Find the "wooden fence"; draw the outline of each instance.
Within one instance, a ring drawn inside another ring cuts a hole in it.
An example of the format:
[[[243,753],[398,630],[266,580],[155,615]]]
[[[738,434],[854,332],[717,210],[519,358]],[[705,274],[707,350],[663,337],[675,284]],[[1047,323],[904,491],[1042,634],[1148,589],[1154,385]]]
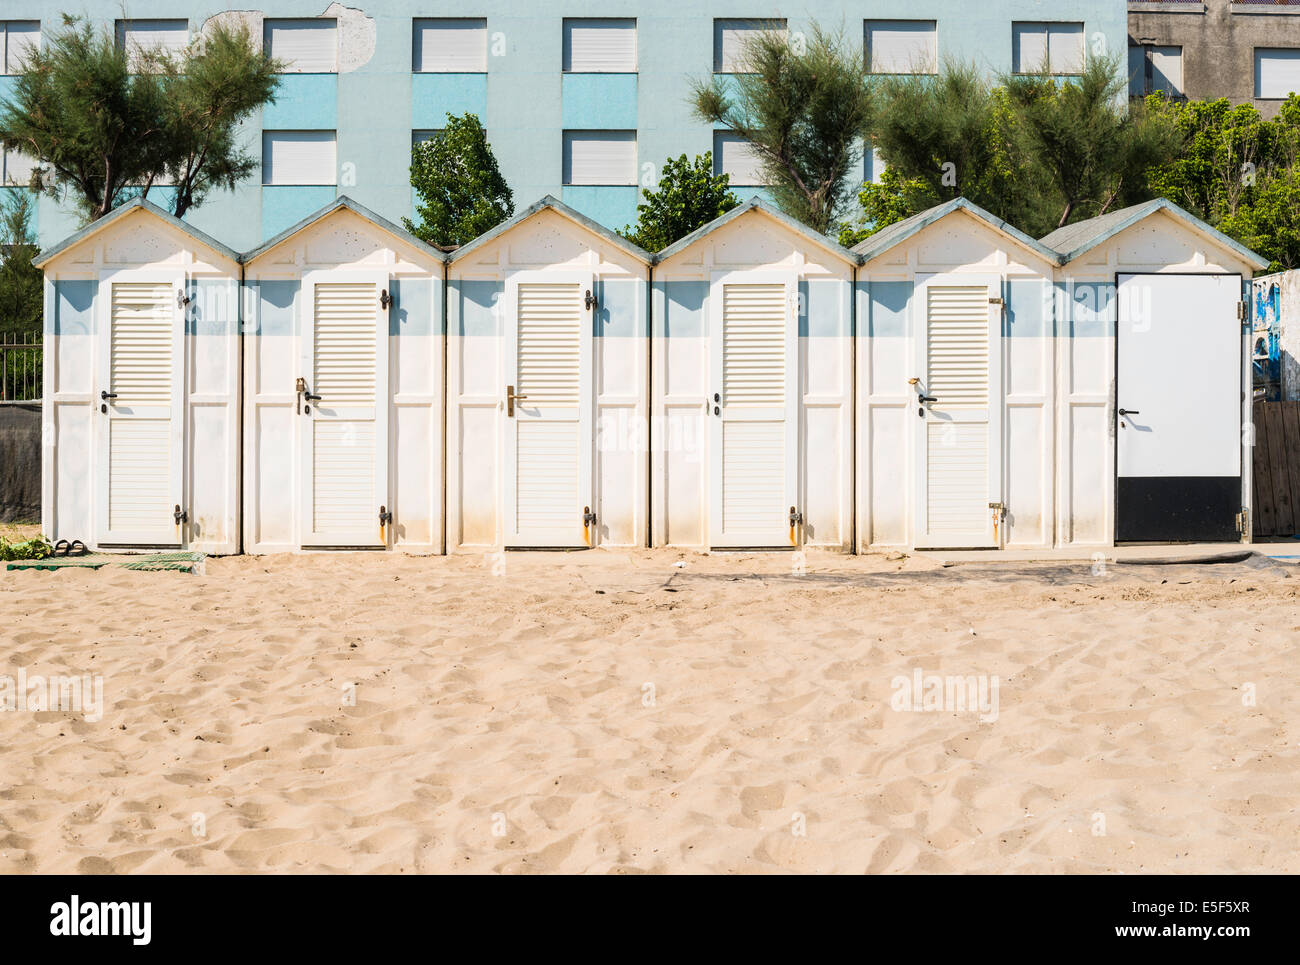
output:
[[[1253,473],[1254,535],[1258,537],[1294,535],[1300,533],[1300,402],[1255,402],[1254,407],[1254,440],[1252,469]]]

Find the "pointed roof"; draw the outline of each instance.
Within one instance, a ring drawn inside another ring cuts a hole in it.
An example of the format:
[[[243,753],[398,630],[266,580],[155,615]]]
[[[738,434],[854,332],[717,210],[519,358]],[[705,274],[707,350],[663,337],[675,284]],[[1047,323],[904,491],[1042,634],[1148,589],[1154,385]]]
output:
[[[219,254],[237,263],[241,256],[237,252],[143,197],[138,196],[123,204],[49,248],[39,253],[33,261],[35,267],[42,268],[54,258],[137,211],[145,211],[167,223]]]
[[[454,263],[490,243],[523,222],[544,210],[550,209],[625,251],[630,255],[647,264],[653,263],[653,255],[550,195],[547,195],[524,210],[453,251],[448,260]]]
[[[887,226],[857,245],[852,249],[861,255],[864,263],[873,259],[955,212],[964,211],[1053,264],[1061,262],[1059,252],[1019,230],[1009,223],[963,197],[959,197]]]
[[[776,220],[794,232],[853,265],[861,264],[859,256],[832,239],[817,232],[778,209],[758,196],[754,196],[748,201],[734,208],[668,246],[654,256],[654,263],[658,264],[672,257],[698,240],[722,228],[731,222],[752,212],[760,212]]]
[[[1209,225],[1167,199],[1159,198],[1062,227],[1044,237],[1042,243],[1060,252],[1062,265],[1072,261],[1109,240],[1128,228],[1160,211],[1164,211],[1212,241],[1229,250],[1259,269],[1267,267],[1268,261],[1238,242]]]
[[[241,262],[249,263],[315,223],[336,211],[346,209],[441,262],[448,260],[445,253],[424,241],[402,227],[390,221],[346,195],[340,195],[332,201],[292,226],[280,232],[256,248],[238,257]]]

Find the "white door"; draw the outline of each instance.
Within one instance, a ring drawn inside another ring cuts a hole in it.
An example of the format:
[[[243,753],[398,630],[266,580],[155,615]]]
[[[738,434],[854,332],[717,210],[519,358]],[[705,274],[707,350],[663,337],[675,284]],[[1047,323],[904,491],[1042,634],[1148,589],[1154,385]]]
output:
[[[594,288],[590,273],[526,272],[510,276],[506,286],[504,446],[503,463],[504,545],[514,547],[578,547],[594,545],[596,529],[592,494],[593,426],[593,321],[588,299]]]
[[[184,377],[184,278],[125,270],[100,277],[97,346],[97,431],[96,542],[102,545],[179,546],[186,542],[183,499]]]
[[[1116,485],[1116,539],[1123,541],[1237,541],[1236,516],[1242,507],[1242,325],[1236,314],[1243,294],[1240,275],[1161,275],[1120,275],[1117,280]]]
[[[931,276],[917,285],[913,384],[917,394],[914,416],[914,455],[918,490],[914,516],[914,544],[918,547],[945,548],[996,548],[1002,544],[1002,365],[1000,280],[995,276]]]
[[[799,389],[797,288],[794,274],[777,272],[733,272],[714,275],[710,299],[710,357],[712,392],[709,402],[711,428],[710,545],[721,548],[762,547],[775,548],[799,545],[798,511]]]
[[[388,494],[388,346],[389,324],[387,276],[374,273],[323,272],[304,277],[302,296],[301,376],[304,390],[299,396],[296,415],[299,420],[301,543],[304,547],[371,547],[387,545],[391,527],[383,516],[392,504]]]

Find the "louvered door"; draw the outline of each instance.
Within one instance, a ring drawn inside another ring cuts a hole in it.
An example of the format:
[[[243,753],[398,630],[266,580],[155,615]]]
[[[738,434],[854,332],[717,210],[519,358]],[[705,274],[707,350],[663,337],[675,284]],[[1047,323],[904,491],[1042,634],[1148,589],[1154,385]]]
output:
[[[186,540],[185,526],[177,520],[177,510],[183,510],[184,360],[184,324],[181,306],[184,278],[132,272],[120,272],[102,277],[99,288],[99,316],[97,338],[96,432],[97,436],[96,542],[108,546],[181,546]]]
[[[387,482],[388,454],[388,354],[389,313],[382,301],[389,284],[387,277],[372,274],[325,272],[304,279],[301,344],[301,370],[307,392],[299,400],[301,544],[305,547],[370,547],[387,545],[391,529],[380,515],[391,508]]]
[[[708,402],[711,424],[710,544],[716,547],[784,547],[798,544],[799,530],[791,521],[791,510],[797,511],[798,417],[799,370],[795,280],[789,274],[748,272],[715,275],[710,298],[710,356],[713,392]]]
[[[548,273],[517,274],[507,282],[506,303],[508,307],[504,359],[506,403],[504,409],[504,545],[522,547],[581,547],[595,544],[596,525],[584,526],[584,512],[592,510],[593,386],[592,316],[585,299],[593,284],[590,274]]]
[[[914,412],[916,476],[919,491],[914,514],[914,542],[920,548],[996,547],[1002,542],[1001,497],[1002,367],[1000,284],[996,277],[934,276],[918,285],[916,308],[915,371],[917,400]]]

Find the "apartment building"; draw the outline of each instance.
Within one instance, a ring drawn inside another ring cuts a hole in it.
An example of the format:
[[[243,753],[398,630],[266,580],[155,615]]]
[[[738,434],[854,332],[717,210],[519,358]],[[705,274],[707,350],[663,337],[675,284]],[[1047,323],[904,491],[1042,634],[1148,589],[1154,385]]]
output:
[[[797,36],[813,23],[843,32],[876,73],[932,73],[946,58],[975,63],[994,73],[1039,67],[1045,60],[1061,75],[1076,72],[1086,52],[1124,51],[1127,13],[1122,0],[989,0],[983,3],[806,0],[794,5],[771,0],[705,0],[692,4],[652,4],[639,0],[582,0],[546,5],[515,1],[363,0],[356,7],[316,0],[278,0],[259,10],[148,0],[84,0],[85,9],[60,0],[32,0],[6,6],[8,20],[1,20],[5,74],[11,74],[44,30],[58,29],[64,12],[86,12],[125,44],[183,46],[215,16],[242,22],[288,65],[276,101],[246,126],[247,145],[261,158],[261,174],[230,194],[217,194],[187,217],[195,226],[240,249],[251,248],[343,193],[394,221],[414,211],[408,168],[411,145],[444,126],[447,114],[474,113],[481,119],[520,208],[549,193],[614,229],[634,221],[639,190],[654,184],[665,157],[711,151],[743,197],[762,191],[745,146],[691,117],[688,102],[691,79],[733,74],[747,33],[776,27]],[[51,244],[77,228],[73,207],[42,197],[38,211],[40,241]],[[25,182],[30,166],[19,156],[4,157],[0,176],[9,184]],[[0,76],[0,98],[13,80]]]
[[[1135,97],[1159,91],[1191,99],[1229,98],[1233,103],[1253,103],[1266,117],[1272,117],[1291,92],[1300,90],[1300,0],[1132,0],[1128,3],[1130,94]]]

